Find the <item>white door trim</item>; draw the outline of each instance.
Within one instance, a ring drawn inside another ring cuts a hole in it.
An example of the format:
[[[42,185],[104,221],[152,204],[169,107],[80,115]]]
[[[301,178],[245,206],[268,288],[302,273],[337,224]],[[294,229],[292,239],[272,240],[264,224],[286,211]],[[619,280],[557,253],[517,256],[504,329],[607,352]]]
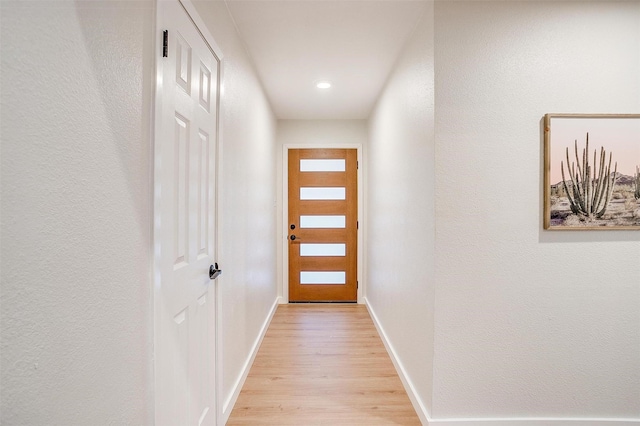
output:
[[[197,12],[195,7],[191,1],[192,0],[179,0],[183,6],[208,45],[214,54],[220,61],[222,64],[223,56],[222,51],[217,44],[208,29],[206,25]],[[162,0],[156,0],[159,1],[164,1]]]
[[[154,194],[156,180],[159,179],[155,153],[156,149],[156,136],[161,131],[160,122],[157,118],[162,116],[162,99],[163,83],[161,63],[162,59],[161,20],[161,13],[158,3],[165,1],[178,1],[182,5],[213,54],[219,59],[218,86],[216,97],[218,121],[217,125],[216,177],[215,221],[218,230],[222,229],[222,161],[223,147],[221,114],[222,114],[221,96],[224,77],[224,57],[223,53],[197,11],[191,0],[155,0],[155,18],[153,28],[152,42],[155,71],[155,90],[152,95],[152,101],[150,150],[152,169],[150,175],[151,202],[152,208],[152,259],[150,263],[152,267],[152,284],[151,293],[154,312],[152,320],[153,328],[154,360],[152,371],[152,387],[154,398],[154,405],[151,411],[155,422],[155,406],[156,402],[155,385],[156,378],[155,369],[155,342],[157,330],[155,306],[157,296],[156,291],[159,280],[159,268],[155,254],[160,240],[159,229],[156,225],[156,216],[160,211],[160,206]],[[224,424],[222,409],[222,390],[223,364],[221,306],[220,293],[218,289],[224,279],[222,275],[214,281],[215,309],[216,320],[215,343],[216,350],[215,363],[215,413],[216,425]],[[222,256],[222,233],[218,232],[216,236],[216,253],[220,264],[224,270],[224,260]]]
[[[290,149],[320,149],[324,148],[343,149],[356,149],[358,162],[359,166],[357,171],[358,185],[358,219],[359,225],[357,235],[358,246],[357,251],[357,279],[359,284],[357,291],[357,303],[360,304],[364,303],[365,289],[365,285],[363,277],[364,257],[364,186],[363,171],[364,167],[363,156],[363,145],[356,143],[304,143],[300,144],[283,144],[282,161],[282,175],[283,179],[282,194],[282,223],[283,235],[281,235],[280,244],[283,259],[282,270],[281,295],[280,304],[288,304],[289,296],[288,286],[289,280],[289,272],[288,237],[289,233],[288,212],[288,155]]]

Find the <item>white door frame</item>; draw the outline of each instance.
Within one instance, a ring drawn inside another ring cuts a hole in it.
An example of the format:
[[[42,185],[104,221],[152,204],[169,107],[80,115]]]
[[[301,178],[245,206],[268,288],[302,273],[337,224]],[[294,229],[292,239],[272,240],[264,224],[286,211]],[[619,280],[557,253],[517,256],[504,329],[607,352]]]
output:
[[[280,245],[283,259],[282,268],[281,298],[279,303],[284,304],[289,304],[289,255],[288,250],[289,244],[288,240],[289,232],[288,203],[288,157],[290,149],[357,149],[357,154],[358,168],[357,172],[358,186],[358,222],[359,224],[357,232],[357,279],[358,283],[357,296],[357,303],[360,304],[364,303],[365,287],[363,271],[364,263],[364,212],[363,145],[358,143],[304,143],[300,144],[283,144],[282,161],[282,175],[283,179],[282,194],[282,224],[283,234],[280,240]]]
[[[191,0],[155,0],[155,17],[152,40],[155,71],[155,89],[152,102],[151,137],[151,162],[152,166],[151,179],[151,198],[153,205],[152,238],[153,242],[152,259],[152,287],[151,292],[155,312],[156,292],[160,269],[156,262],[156,252],[160,247],[160,236],[159,229],[156,225],[156,215],[161,211],[155,196],[156,175],[155,154],[156,136],[161,130],[159,117],[161,117],[163,83],[161,63],[162,59],[162,41],[159,36],[160,32],[161,18],[158,3],[165,1],[178,1],[184,8],[206,43],[219,60],[220,68],[218,73],[217,108],[218,121],[217,126],[217,150],[215,154],[216,179],[215,222],[218,231],[216,237],[216,253],[218,257],[217,261],[224,269],[224,261],[221,250],[222,246],[221,238],[222,220],[222,157],[223,145],[222,140],[221,97],[224,68],[224,55],[198,13]],[[218,288],[224,279],[222,275],[213,282],[214,288],[216,325],[215,334],[215,345],[216,351],[214,371],[215,379],[215,413],[216,425],[224,425],[222,407],[222,385],[223,369],[221,327],[221,303]],[[155,343],[157,328],[154,312],[153,321],[154,363],[153,367],[154,399],[154,414],[156,401],[155,384],[156,377],[155,370]]]

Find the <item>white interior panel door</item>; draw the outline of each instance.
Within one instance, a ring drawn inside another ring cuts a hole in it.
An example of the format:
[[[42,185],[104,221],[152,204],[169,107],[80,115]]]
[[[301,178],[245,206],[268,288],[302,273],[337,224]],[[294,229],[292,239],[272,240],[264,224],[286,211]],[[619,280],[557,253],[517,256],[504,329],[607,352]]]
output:
[[[211,425],[216,423],[216,393],[215,372],[216,338],[215,287],[209,276],[209,267],[216,262],[217,235],[216,224],[216,158],[218,138],[218,102],[220,62],[178,0],[159,0],[158,5],[158,38],[166,41],[165,57],[158,51],[158,85],[156,105],[155,186],[155,335],[156,425]]]

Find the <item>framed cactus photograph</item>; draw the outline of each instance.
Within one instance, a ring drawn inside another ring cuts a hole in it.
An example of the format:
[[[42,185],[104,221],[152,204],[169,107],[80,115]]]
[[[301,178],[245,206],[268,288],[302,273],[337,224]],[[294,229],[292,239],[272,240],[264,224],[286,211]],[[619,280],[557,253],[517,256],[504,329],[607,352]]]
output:
[[[599,114],[595,115],[579,114],[546,114],[544,120],[544,230],[598,230],[631,229],[640,230],[640,114]]]

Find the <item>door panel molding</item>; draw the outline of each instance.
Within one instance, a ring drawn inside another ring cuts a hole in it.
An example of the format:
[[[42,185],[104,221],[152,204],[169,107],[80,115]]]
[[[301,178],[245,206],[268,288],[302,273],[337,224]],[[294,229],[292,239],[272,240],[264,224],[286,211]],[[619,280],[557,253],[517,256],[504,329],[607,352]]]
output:
[[[154,306],[153,329],[154,353],[153,373],[154,410],[157,423],[163,420],[158,418],[158,388],[168,381],[158,375],[158,357],[156,353],[161,341],[166,348],[166,322],[175,324],[175,356],[187,351],[184,333],[205,328],[199,325],[208,323],[214,318],[213,342],[202,340],[192,344],[195,363],[213,369],[214,385],[210,389],[215,396],[212,406],[203,412],[192,415],[192,420],[208,424],[223,424],[222,413],[222,377],[221,302],[218,290],[222,276],[205,290],[198,288],[188,294],[193,301],[189,308],[177,313],[170,318],[160,308],[163,295],[160,290],[162,286],[162,264],[159,253],[174,249],[164,244],[161,223],[163,205],[162,197],[156,195],[165,174],[177,169],[175,164],[168,164],[162,161],[163,149],[159,142],[166,124],[162,117],[167,104],[174,101],[164,92],[168,85],[179,83],[175,81],[168,81],[164,75],[166,65],[162,53],[163,45],[162,30],[173,28],[173,24],[167,26],[167,8],[175,8],[177,4],[186,13],[186,17],[197,33],[217,64],[217,70],[201,62],[191,64],[184,83],[189,85],[189,93],[192,87],[198,87],[199,107],[191,111],[193,120],[200,120],[215,110],[214,132],[197,128],[191,129],[192,133],[187,151],[180,154],[192,159],[182,166],[193,182],[189,204],[195,215],[192,226],[199,236],[189,244],[185,243],[184,258],[194,263],[208,263],[208,258],[220,256],[222,243],[220,231],[215,233],[215,238],[205,237],[216,229],[221,230],[222,146],[221,100],[220,88],[223,80],[224,68],[223,54],[190,0],[156,0],[156,10],[152,38],[155,72],[155,87],[151,104],[152,113],[150,145],[153,168],[150,175],[152,195],[153,235],[152,283],[151,292]],[[213,345],[215,364],[209,366],[201,355],[204,345]],[[169,44],[177,40],[178,32],[170,29]],[[206,176],[210,170],[214,173],[213,185],[210,185]],[[193,368],[180,364],[186,360],[179,357],[175,364],[188,368]],[[194,158],[200,153],[201,161]],[[199,386],[206,386],[200,379]]]
[[[366,293],[366,278],[364,274],[365,257],[364,252],[365,243],[364,222],[365,214],[364,205],[364,195],[366,188],[366,183],[364,176],[363,144],[355,143],[296,143],[296,144],[282,144],[282,199],[281,234],[278,243],[281,249],[282,257],[281,269],[282,273],[282,281],[279,285],[280,303],[285,304],[289,303],[289,242],[288,238],[290,233],[288,213],[289,207],[288,199],[289,183],[288,161],[289,157],[289,151],[293,149],[355,149],[357,153],[358,168],[357,173],[357,194],[358,199],[356,212],[359,224],[357,232],[357,280],[359,284],[357,290],[357,303],[363,304]],[[345,201],[315,201],[313,213],[318,214],[333,212],[334,208],[331,203],[344,203],[346,208]],[[311,204],[301,200],[299,208],[301,214],[311,213]],[[327,291],[330,291],[331,285],[327,285]],[[341,232],[338,228],[331,232]],[[326,203],[326,207],[322,208],[322,203]],[[301,171],[300,175],[305,174]]]

